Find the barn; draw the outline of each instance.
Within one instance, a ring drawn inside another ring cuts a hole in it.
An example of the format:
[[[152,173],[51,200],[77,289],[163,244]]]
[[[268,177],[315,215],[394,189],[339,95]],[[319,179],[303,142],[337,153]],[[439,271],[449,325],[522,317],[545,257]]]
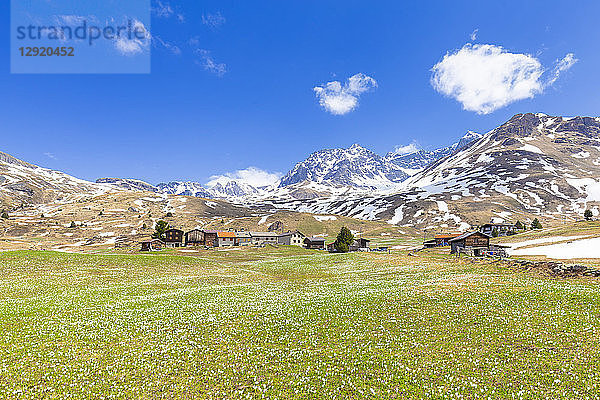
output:
[[[211,247],[215,247],[218,246],[218,239],[217,234],[219,233],[215,230],[204,230],[204,242],[205,246]]]
[[[164,242],[162,240],[158,239],[150,239],[152,240],[148,240],[141,242],[141,250],[139,250],[143,252],[150,251],[158,251],[162,250],[164,246]]]
[[[201,246],[205,244],[205,232],[199,229],[194,229],[190,231],[185,233],[185,246]]]
[[[308,237],[304,239],[304,242],[305,248],[310,249],[317,249],[322,250],[320,249],[325,249],[325,239],[320,237]]]
[[[449,241],[451,246],[451,254],[458,254],[463,253],[477,257],[486,255],[490,247],[490,236],[477,231],[463,234]]]

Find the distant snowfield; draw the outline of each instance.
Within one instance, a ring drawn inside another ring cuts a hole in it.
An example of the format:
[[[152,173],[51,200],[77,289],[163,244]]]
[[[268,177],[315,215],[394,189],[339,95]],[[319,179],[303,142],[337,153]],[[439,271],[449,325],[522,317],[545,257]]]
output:
[[[512,243],[502,243],[511,247],[512,250],[514,250],[525,247],[539,244],[552,243],[572,240],[576,240],[581,239],[588,236],[554,236],[552,237],[542,238]]]
[[[600,238],[595,238],[579,240],[576,240],[577,237],[568,238],[564,238],[561,240],[574,239],[570,242],[553,244],[554,245],[541,246],[511,251],[511,255],[521,256],[524,255],[532,255],[545,256],[549,258],[560,259],[591,258],[600,258]],[[559,237],[550,239],[558,239],[553,241],[560,241]]]
[[[321,222],[328,221],[333,221],[337,220],[337,217],[335,216],[329,216],[325,215],[325,216],[318,215],[314,215],[314,217],[317,221]]]

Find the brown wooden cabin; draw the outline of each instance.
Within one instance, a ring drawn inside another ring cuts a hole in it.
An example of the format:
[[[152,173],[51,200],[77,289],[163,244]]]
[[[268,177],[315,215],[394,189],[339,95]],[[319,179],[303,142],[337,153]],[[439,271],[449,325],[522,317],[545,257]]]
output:
[[[164,235],[165,236],[164,241],[166,246],[169,247],[182,247],[183,245],[183,241],[184,233],[182,230],[173,228],[168,230],[167,230]]]
[[[313,237],[308,238],[308,237],[304,239],[304,242],[305,248],[310,249],[317,249],[322,250],[320,249],[325,249],[325,238]]]
[[[150,239],[152,240],[148,240],[141,242],[141,250],[139,250],[143,252],[150,251],[159,251],[163,249],[164,247],[164,243],[162,240],[158,239]]]
[[[190,231],[185,233],[185,246],[201,246],[205,245],[205,232],[199,229],[194,229]]]
[[[369,245],[370,241],[369,239],[361,238],[355,238],[351,246],[349,246],[349,251],[358,251],[362,249],[369,249]]]
[[[451,250],[451,254],[460,253],[465,253],[469,255],[477,257],[486,255],[490,247],[490,236],[477,231],[463,234],[455,238],[450,240]]]
[[[212,247],[217,247],[218,245],[218,231],[214,230],[204,230],[204,242],[205,246]]]

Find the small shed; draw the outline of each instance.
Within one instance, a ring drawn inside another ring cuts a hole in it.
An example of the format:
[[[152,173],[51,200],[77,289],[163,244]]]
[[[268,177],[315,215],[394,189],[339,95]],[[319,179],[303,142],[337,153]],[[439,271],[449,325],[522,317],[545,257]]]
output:
[[[473,232],[468,232],[450,240],[451,250],[451,254],[464,253],[475,257],[484,256],[489,251],[490,243],[490,236],[487,235],[478,231]]]
[[[423,244],[424,248],[434,248],[438,246],[437,243],[436,239],[429,239],[431,240],[424,241]]]
[[[142,241],[141,244],[141,250],[139,250],[143,252],[150,251],[159,251],[163,249],[164,247],[164,243],[162,240],[158,239],[149,239],[151,240]]]
[[[164,239],[165,245],[168,247],[182,247],[184,238],[184,231],[178,229],[172,228],[166,231],[165,230]]]
[[[304,239],[304,247],[308,249],[316,249],[321,250],[325,249],[325,239],[321,237],[308,237]]]

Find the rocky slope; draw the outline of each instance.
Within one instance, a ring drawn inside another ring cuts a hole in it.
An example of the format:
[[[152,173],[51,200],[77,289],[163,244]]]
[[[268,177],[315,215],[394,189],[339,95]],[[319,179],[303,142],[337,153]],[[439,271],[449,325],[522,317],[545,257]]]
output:
[[[285,187],[307,181],[331,186],[359,188],[372,190],[389,188],[409,177],[401,168],[382,157],[354,143],[349,149],[331,149],[323,150],[313,153],[305,160],[295,165],[293,169],[282,178],[279,187]]]

